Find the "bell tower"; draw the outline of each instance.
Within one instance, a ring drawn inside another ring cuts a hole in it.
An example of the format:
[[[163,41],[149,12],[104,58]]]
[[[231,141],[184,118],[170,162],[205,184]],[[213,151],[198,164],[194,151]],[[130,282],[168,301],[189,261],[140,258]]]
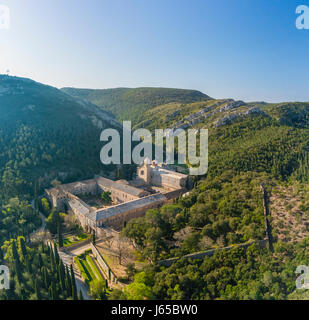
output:
[[[144,180],[146,184],[150,184],[151,182],[151,175],[152,171],[151,164],[150,160],[147,158],[145,158],[143,165],[139,168],[138,169],[138,177],[143,180]]]

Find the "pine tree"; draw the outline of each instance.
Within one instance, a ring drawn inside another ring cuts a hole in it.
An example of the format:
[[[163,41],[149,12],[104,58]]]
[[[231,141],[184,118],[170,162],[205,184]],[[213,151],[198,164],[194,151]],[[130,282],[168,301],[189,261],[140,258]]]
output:
[[[71,274],[72,290],[72,292],[73,300],[77,300],[78,298],[77,294],[77,290],[76,285],[74,272],[72,264],[71,264],[70,268]]]

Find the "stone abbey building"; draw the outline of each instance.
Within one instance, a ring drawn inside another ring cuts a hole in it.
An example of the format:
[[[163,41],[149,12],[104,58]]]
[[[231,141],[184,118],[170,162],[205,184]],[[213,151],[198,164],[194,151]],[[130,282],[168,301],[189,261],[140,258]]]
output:
[[[124,222],[136,217],[144,215],[146,211],[153,208],[157,208],[186,192],[186,187],[188,176],[182,173],[173,171],[163,164],[157,164],[146,159],[143,165],[138,168],[137,173],[137,178],[131,181],[122,180],[114,181],[100,176],[96,176],[92,179],[63,185],[53,188],[45,190],[47,196],[53,207],[62,210],[71,210],[83,228],[89,231],[94,230],[105,226],[118,229],[122,227]],[[98,208],[92,207],[82,200],[79,196],[84,195],[99,195],[105,191],[110,191],[113,205]]]

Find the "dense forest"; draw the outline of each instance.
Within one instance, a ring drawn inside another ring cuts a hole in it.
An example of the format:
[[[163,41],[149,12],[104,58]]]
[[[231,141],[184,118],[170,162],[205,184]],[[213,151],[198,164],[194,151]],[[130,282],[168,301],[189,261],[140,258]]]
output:
[[[275,300],[280,299],[308,299],[308,292],[304,290],[296,290],[295,283],[296,276],[295,271],[298,265],[308,265],[309,259],[307,247],[309,239],[307,238],[295,246],[288,243],[275,243],[275,250],[273,254],[266,249],[253,245],[246,249],[242,248],[234,248],[229,251],[218,251],[212,257],[208,257],[203,260],[179,260],[167,269],[156,264],[149,266],[135,276],[135,280],[125,290],[128,295],[118,297],[133,299],[141,299],[145,297],[149,299],[224,299],[230,300],[259,299]]]
[[[92,177],[100,172],[109,169],[101,164],[99,154],[101,146],[100,141],[100,133],[104,127],[112,127],[110,123],[100,119],[102,128],[93,124],[93,114],[75,101],[69,96],[54,88],[26,79],[1,76],[0,81],[2,92],[0,99],[0,186],[2,191],[0,195],[0,202],[5,203],[12,197],[33,194],[37,182],[37,192],[42,192],[44,187],[49,187],[51,180],[72,181],[78,178]]]

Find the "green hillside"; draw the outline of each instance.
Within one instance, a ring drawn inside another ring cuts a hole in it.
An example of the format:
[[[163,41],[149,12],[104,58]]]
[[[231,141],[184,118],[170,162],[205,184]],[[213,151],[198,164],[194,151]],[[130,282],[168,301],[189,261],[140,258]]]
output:
[[[89,101],[105,110],[110,112],[115,115],[118,120],[130,120],[135,123],[142,120],[144,112],[154,107],[172,102],[185,103],[207,100],[209,97],[201,92],[193,90],[163,88],[127,88],[105,89],[98,90],[92,89],[63,88],[62,91],[75,97]]]
[[[298,265],[309,263],[309,257],[306,251],[309,239],[309,231],[307,221],[309,217],[308,204],[309,148],[308,103],[282,103],[278,104],[248,103],[218,100],[210,100],[206,102],[183,104],[171,103],[156,107],[144,113],[144,120],[136,125],[153,129],[157,127],[166,128],[209,128],[209,170],[206,176],[198,179],[195,186],[185,198],[178,199],[173,205],[167,205],[157,210],[149,210],[145,217],[130,221],[122,233],[133,240],[140,246],[142,255],[155,261],[152,265],[139,274],[127,290],[134,296],[135,288],[142,285],[158,299],[282,299],[305,298],[304,293],[295,291],[295,270]],[[155,262],[170,257],[181,257],[186,254],[264,239],[265,235],[262,195],[260,188],[262,181],[270,194],[275,196],[269,207],[277,215],[269,218],[273,227],[274,255],[267,249],[252,245],[247,250],[235,247],[232,251],[222,252],[218,251],[213,257],[193,261],[181,259],[170,267],[165,268]],[[289,204],[280,207],[281,198]]]
[[[96,107],[78,103],[70,96],[55,88],[38,83],[28,79],[4,76],[0,76],[0,186],[2,190],[0,200],[7,200],[13,196],[33,193],[35,181],[39,184],[40,189],[50,185],[50,181],[57,179],[61,181],[66,181],[80,177],[88,177],[105,169],[99,160],[100,143],[100,133],[103,127],[112,127],[104,113],[97,112]]]

